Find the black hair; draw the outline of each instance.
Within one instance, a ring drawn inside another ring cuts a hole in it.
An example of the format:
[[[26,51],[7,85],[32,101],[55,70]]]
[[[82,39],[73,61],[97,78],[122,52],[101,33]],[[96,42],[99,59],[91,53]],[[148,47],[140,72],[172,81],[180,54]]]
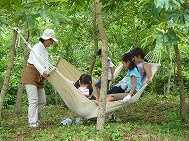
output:
[[[101,55],[102,54],[102,50],[100,48],[97,53],[97,55]]]
[[[74,86],[77,88],[81,87],[80,86],[80,81],[85,74],[82,74],[79,79],[75,82]]]
[[[88,87],[87,87],[89,90],[89,94],[90,96],[93,92],[92,82],[92,78],[91,75],[87,74],[82,74],[79,79],[75,82],[74,86],[77,88],[81,87],[80,86],[80,84],[88,84]]]
[[[90,86],[88,86],[89,91],[89,95],[91,95],[93,92],[93,88],[90,84]]]
[[[137,57],[140,56],[143,60],[145,56],[145,55],[144,51],[140,48],[138,47],[136,48],[135,48],[132,50],[131,51],[132,54]]]
[[[130,64],[128,69],[131,70],[135,68],[136,67],[137,69],[137,67],[134,60],[134,55],[130,53],[126,53],[123,55],[121,60],[125,62],[130,61]]]
[[[74,85],[76,88],[80,87],[80,84],[89,84],[90,87],[92,84],[92,79],[91,75],[87,74],[82,74],[79,79],[78,79]]]
[[[44,43],[44,39],[40,37],[39,40],[40,41],[43,43]]]

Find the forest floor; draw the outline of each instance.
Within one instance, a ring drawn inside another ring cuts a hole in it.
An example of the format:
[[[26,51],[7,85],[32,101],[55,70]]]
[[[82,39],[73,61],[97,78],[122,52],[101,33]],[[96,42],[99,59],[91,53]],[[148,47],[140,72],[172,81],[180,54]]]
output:
[[[27,117],[27,107],[23,109],[22,113],[16,114],[14,109],[7,109],[3,110],[2,119],[0,129],[0,140],[5,141],[140,141],[189,141],[189,111],[187,111],[186,117],[181,120],[179,116],[179,98],[171,96],[167,97],[159,96],[149,96],[144,96],[136,103],[130,105],[119,110],[113,113],[116,115],[116,119],[112,121],[106,120],[104,129],[99,131],[96,130],[96,120],[91,121],[85,120],[81,124],[76,124],[75,120],[78,116],[72,113],[69,109],[62,106],[63,105],[53,106],[46,106],[43,112],[43,116],[40,122],[40,127],[34,129],[28,128]],[[69,117],[74,121],[71,125],[67,126],[62,125],[61,122],[62,119]],[[189,102],[186,102],[187,107]]]

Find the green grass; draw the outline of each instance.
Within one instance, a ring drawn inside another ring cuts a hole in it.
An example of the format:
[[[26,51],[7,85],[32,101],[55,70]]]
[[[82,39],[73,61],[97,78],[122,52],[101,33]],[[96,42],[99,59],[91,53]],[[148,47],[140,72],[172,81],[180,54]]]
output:
[[[5,141],[44,141],[110,141],[185,141],[189,140],[189,123],[187,115],[185,120],[180,120],[179,116],[179,99],[174,97],[168,98],[164,98],[160,96],[149,96],[144,97],[143,96],[139,102],[119,110],[115,112],[116,117],[116,121],[106,121],[104,130],[100,131],[96,131],[96,121],[90,122],[86,120],[81,124],[73,124],[69,126],[64,126],[60,124],[62,118],[66,117],[70,117],[74,121],[78,116],[72,113],[69,109],[65,108],[61,105],[57,106],[48,106],[44,107],[43,116],[41,120],[40,127],[41,128],[33,129],[28,128],[27,117],[27,108],[25,108],[21,114],[17,114],[12,110],[3,110],[3,119],[1,123],[0,130],[0,140]]]

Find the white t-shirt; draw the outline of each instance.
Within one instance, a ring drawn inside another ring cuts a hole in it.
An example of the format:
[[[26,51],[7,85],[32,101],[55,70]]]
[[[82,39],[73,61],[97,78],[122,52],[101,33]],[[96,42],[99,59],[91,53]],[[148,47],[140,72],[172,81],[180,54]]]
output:
[[[33,64],[37,70],[38,70],[41,75],[43,75],[43,72],[47,69],[48,71],[48,63],[44,61],[46,60],[47,62],[48,60],[48,52],[46,48],[45,47],[42,42],[38,42],[40,43],[35,44],[32,49],[29,56],[28,61],[29,64]],[[37,60],[36,54],[37,56],[39,55],[40,56]],[[35,55],[34,52],[36,53]],[[40,64],[39,62],[40,60]]]

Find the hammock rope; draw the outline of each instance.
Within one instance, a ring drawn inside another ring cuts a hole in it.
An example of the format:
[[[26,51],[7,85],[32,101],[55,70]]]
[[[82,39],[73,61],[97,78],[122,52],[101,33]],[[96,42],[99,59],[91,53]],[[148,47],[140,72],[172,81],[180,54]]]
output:
[[[77,88],[73,85],[67,80],[77,80],[83,72],[79,70],[74,66],[69,63],[65,60],[61,58],[59,58],[58,63],[57,61],[56,67],[52,65],[47,61],[45,60],[31,48],[30,44],[25,41],[25,40],[18,30],[18,28],[14,28],[18,33],[20,36],[24,41],[24,42],[35,55],[39,62],[39,63],[44,62],[48,64],[50,73],[49,71],[50,76],[47,79],[55,89],[61,97],[62,99],[71,111],[75,113],[81,117],[88,119],[93,118],[98,116],[98,107],[95,103],[91,101],[79,92]],[[146,83],[147,77],[145,77],[142,82],[143,86],[134,96],[132,96],[130,101],[126,103],[122,101],[106,102],[106,113],[110,113],[111,112],[119,109],[122,107],[130,105],[132,103],[137,102],[148,84]],[[160,65],[161,53],[161,49],[160,47],[156,47],[153,51],[149,52],[146,56],[146,59],[148,59],[150,63],[149,63],[152,73],[152,80],[157,70]],[[118,75],[118,72],[124,67],[120,64],[116,69],[116,73],[114,74]],[[93,79],[93,83],[97,80]]]
[[[37,52],[35,52],[31,46],[25,39],[21,34],[20,29],[19,31],[18,27],[14,27],[14,30],[18,33],[19,37],[18,35],[19,39],[21,37],[22,38],[24,42],[27,46],[34,54],[40,64],[44,64],[48,66],[48,70],[50,71],[54,69],[54,67],[50,62],[49,64],[48,60],[46,60],[40,56]]]

